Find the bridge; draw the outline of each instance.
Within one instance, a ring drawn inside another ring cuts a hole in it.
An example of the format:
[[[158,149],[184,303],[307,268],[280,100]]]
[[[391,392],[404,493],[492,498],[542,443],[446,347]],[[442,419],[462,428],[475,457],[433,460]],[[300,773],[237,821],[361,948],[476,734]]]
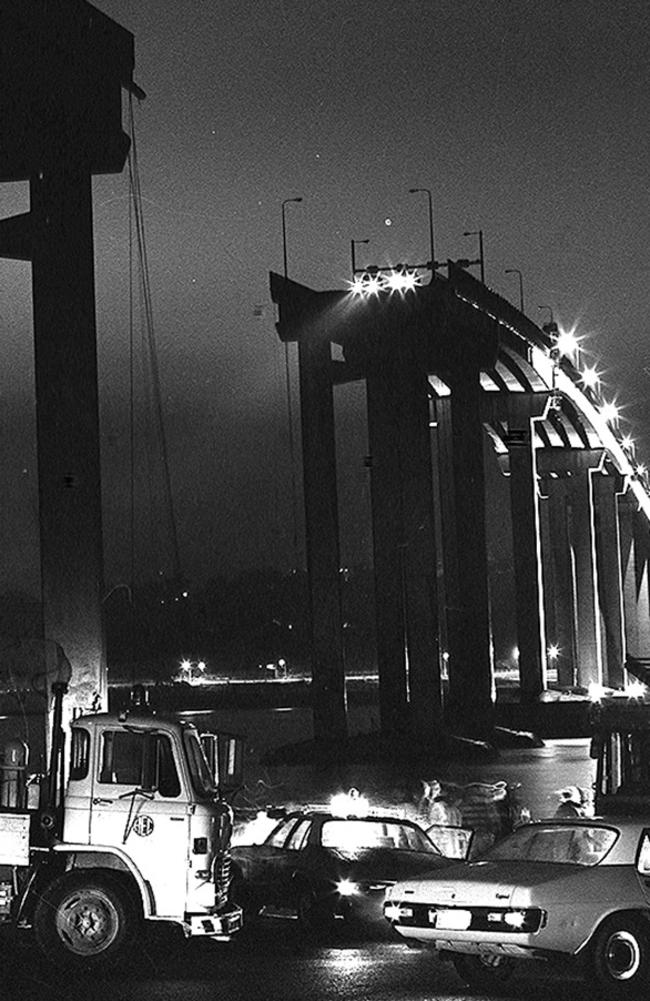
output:
[[[540,326],[451,260],[444,276],[435,269],[429,283],[399,290],[369,274],[348,290],[315,291],[272,272],[271,293],[279,314],[277,328],[281,341],[297,343],[300,398],[307,562],[312,608],[312,652],[315,738],[325,740],[346,738],[345,665],[340,592],[339,524],[334,387],[351,381],[365,384],[371,502],[380,724],[382,733],[427,738],[445,726],[470,736],[485,736],[494,725],[495,688],[491,630],[491,586],[486,543],[485,442],[489,442],[509,486],[512,541],[520,701],[533,705],[542,701],[551,686],[586,693],[592,686],[625,687],[625,657],[650,652],[648,565],[650,550],[650,492],[646,471],[635,461],[633,444],[619,433],[616,415],[603,399],[593,371],[580,366],[577,348],[553,323]]]

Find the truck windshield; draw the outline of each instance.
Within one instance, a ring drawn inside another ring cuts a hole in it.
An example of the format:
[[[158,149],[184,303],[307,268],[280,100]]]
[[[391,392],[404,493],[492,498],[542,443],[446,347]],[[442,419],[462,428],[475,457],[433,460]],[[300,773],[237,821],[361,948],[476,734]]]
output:
[[[185,729],[183,736],[184,744],[186,751],[192,786],[198,797],[212,799],[218,793],[197,733],[193,730]]]

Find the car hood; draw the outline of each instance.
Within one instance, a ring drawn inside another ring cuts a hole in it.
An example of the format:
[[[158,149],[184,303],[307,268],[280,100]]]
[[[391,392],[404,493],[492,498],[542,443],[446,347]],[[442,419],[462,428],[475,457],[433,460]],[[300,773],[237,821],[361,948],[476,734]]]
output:
[[[380,849],[371,849],[352,855],[341,852],[337,853],[348,870],[348,877],[358,882],[381,882],[392,883],[398,880],[411,879],[444,869],[448,869],[455,865],[455,861],[427,852],[404,851],[393,849]]]
[[[526,862],[475,862],[475,863],[456,865],[442,873],[435,873],[429,878],[400,881],[393,889],[391,897],[429,903],[447,903],[455,905],[492,906],[524,905],[529,895],[527,891],[546,885],[551,893],[553,884],[561,885],[563,899],[567,897],[567,880],[579,879],[590,871],[584,867],[562,864]]]

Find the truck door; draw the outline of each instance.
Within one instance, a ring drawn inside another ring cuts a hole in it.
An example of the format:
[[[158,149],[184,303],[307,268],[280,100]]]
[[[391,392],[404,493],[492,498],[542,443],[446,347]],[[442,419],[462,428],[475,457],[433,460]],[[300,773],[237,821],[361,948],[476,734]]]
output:
[[[92,844],[116,846],[126,852],[151,886],[155,900],[155,913],[160,916],[182,916],[185,908],[188,866],[189,826],[190,813],[188,797],[179,778],[181,773],[170,734],[164,732],[115,727],[101,731],[97,771],[94,777],[91,807],[90,840]]]

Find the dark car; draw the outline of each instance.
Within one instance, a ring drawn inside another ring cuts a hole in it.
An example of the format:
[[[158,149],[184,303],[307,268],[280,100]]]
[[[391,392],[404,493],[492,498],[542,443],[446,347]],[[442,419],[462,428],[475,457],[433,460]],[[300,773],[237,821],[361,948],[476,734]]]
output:
[[[282,819],[261,844],[237,845],[232,848],[233,872],[233,898],[244,907],[245,918],[249,921],[259,915],[295,918],[312,931],[331,931],[336,921],[375,921],[381,926],[385,889],[399,880],[414,878],[453,864],[415,822],[392,816],[338,816],[328,812],[310,810],[292,812]]]

